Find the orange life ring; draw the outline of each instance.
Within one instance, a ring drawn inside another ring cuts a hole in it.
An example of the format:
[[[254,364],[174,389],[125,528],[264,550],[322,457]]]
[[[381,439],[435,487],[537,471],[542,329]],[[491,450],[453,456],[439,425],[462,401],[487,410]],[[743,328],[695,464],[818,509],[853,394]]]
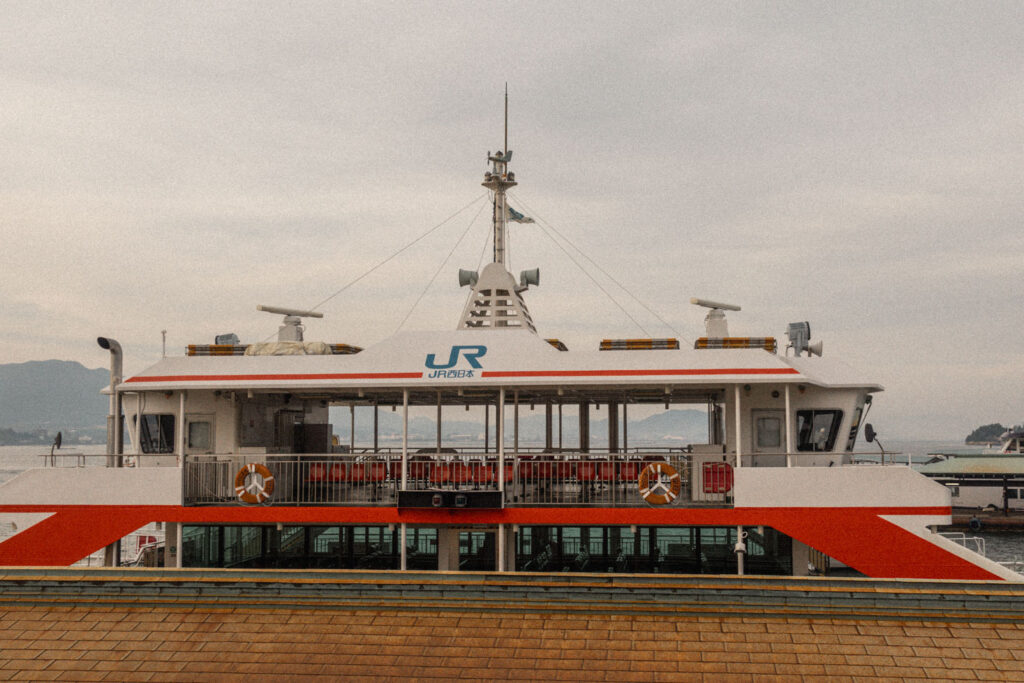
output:
[[[640,474],[638,482],[640,495],[648,503],[654,505],[663,505],[673,502],[679,495],[681,491],[681,476],[669,463],[659,462],[647,465]]]
[[[239,470],[235,478],[235,489],[240,502],[254,504],[264,503],[273,493],[275,484],[274,478],[268,468],[261,464],[249,463]]]

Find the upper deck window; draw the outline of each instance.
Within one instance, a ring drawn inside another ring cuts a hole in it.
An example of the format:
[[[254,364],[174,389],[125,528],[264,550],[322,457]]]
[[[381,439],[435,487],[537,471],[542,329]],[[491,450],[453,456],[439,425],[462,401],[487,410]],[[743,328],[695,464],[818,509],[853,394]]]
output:
[[[797,412],[797,433],[798,437],[797,450],[802,451],[825,452],[833,449],[843,414],[841,410],[802,410]]]
[[[175,418],[174,414],[146,414],[141,416],[140,437],[142,452],[147,454],[174,453]]]

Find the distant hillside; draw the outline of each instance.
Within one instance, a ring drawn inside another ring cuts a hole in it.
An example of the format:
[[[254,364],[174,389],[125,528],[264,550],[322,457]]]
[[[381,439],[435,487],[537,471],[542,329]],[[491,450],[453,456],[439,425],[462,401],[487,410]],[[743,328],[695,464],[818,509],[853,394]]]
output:
[[[970,433],[964,441],[968,444],[991,443],[999,442],[999,437],[1008,429],[999,423],[994,423],[979,427]]]
[[[48,360],[13,364],[0,364],[0,427],[25,432],[44,430],[53,433],[61,429],[66,435],[72,430],[105,431],[106,417],[108,410],[108,398],[99,392],[109,383],[109,369],[88,369],[74,361]]]
[[[104,442],[108,398],[99,392],[109,383],[109,369],[87,369],[77,362],[50,360],[13,364],[0,364],[0,431],[0,443],[48,443],[54,433],[61,430],[70,443],[83,435],[100,442]],[[675,445],[704,442],[707,437],[707,416],[702,410],[672,409],[641,419],[631,419],[628,426],[628,445]],[[450,444],[483,443],[482,408],[467,412],[447,408],[443,416],[443,440]],[[524,405],[520,410],[520,444],[534,445],[543,444],[545,418],[542,406],[532,411]],[[392,442],[402,437],[402,413],[382,409],[379,413],[379,440]],[[415,444],[433,443],[436,432],[435,420],[418,414],[410,420],[410,438]],[[591,446],[599,448],[607,446],[607,407],[591,413]],[[362,408],[356,410],[356,443],[364,446],[372,443],[372,411]],[[332,408],[330,416],[334,432],[344,444],[349,440],[349,411],[344,408]],[[575,415],[565,415],[562,422],[563,442],[567,448],[578,443],[578,423]],[[512,426],[509,418],[507,444],[512,442]],[[554,428],[557,443],[557,416]],[[494,416],[491,412],[492,432]]]
[[[628,443],[632,446],[660,444],[673,445],[705,442],[707,437],[707,415],[701,410],[673,409],[638,420],[630,419],[628,427]],[[484,427],[481,408],[475,408],[471,413],[449,409],[442,415],[442,440],[448,444],[483,442]],[[543,410],[539,405],[534,412],[523,406],[520,411],[519,439],[522,444],[542,444],[544,440],[545,419]],[[400,439],[402,431],[402,413],[380,410],[378,416],[379,441],[392,441]],[[432,443],[436,438],[436,423],[433,418],[413,416],[409,425],[410,440],[417,444]],[[372,412],[369,408],[357,408],[355,426],[356,444],[364,446],[373,443]],[[330,418],[334,432],[343,444],[349,442],[350,416],[346,408],[332,408]],[[596,448],[607,447],[607,419],[596,419],[606,412],[592,412],[590,427],[591,445]],[[578,443],[578,423],[575,415],[565,415],[562,421],[563,443],[568,446]],[[510,443],[512,438],[511,409],[505,427],[508,431],[506,443]],[[553,428],[556,443],[558,428],[556,415]],[[490,429],[494,430],[494,415],[492,411]]]

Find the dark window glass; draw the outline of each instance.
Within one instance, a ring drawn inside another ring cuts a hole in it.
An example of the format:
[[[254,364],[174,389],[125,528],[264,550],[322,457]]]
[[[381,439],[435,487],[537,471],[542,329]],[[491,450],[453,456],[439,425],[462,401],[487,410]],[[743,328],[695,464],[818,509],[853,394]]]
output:
[[[635,531],[627,526],[591,527],[523,526],[517,536],[516,567],[518,571],[576,571],[624,573],[731,574],[737,573],[737,561],[735,553],[736,527],[638,527]],[[792,539],[768,527],[761,534],[754,528],[748,528],[745,572],[751,574],[788,575],[792,573]]]
[[[174,453],[175,416],[171,414],[146,414],[141,417],[140,437],[142,452],[148,454]]]
[[[798,438],[797,451],[825,452],[833,450],[843,413],[839,410],[802,410],[797,412],[797,432]]]

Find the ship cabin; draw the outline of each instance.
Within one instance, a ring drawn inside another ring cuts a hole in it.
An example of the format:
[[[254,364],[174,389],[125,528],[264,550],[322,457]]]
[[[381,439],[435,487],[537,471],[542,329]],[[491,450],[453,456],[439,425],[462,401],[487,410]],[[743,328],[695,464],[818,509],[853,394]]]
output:
[[[877,385],[856,384],[834,366],[807,353],[806,338],[794,333],[800,347],[780,355],[774,338],[703,337],[684,349],[677,339],[606,339],[590,350],[572,350],[529,329],[460,329],[450,333],[403,333],[369,348],[304,342],[292,315],[278,343],[189,345],[184,356],[169,357],[120,384],[117,393],[127,438],[125,452],[114,456],[121,466],[181,469],[181,504],[210,521],[167,526],[181,550],[166,561],[183,566],[380,568],[635,572],[736,573],[738,541],[744,540],[746,571],[763,574],[804,574],[828,558],[764,523],[745,528],[713,513],[735,509],[737,480],[745,469],[838,468],[853,464],[860,425]],[[660,438],[629,431],[656,422]]]
[[[778,527],[780,511],[796,505],[830,505],[876,484],[850,484],[830,475],[827,488],[794,477],[750,477],[744,472],[840,471],[852,464],[860,424],[877,386],[851,377],[845,367],[823,359],[806,322],[790,325],[785,350],[772,337],[732,338],[724,315],[740,307],[699,299],[690,302],[706,309],[706,336],[685,344],[669,339],[606,339],[594,348],[576,349],[539,335],[523,294],[539,282],[539,270],[522,271],[518,282],[509,271],[506,247],[507,222],[524,218],[506,205],[506,192],[517,183],[508,168],[511,152],[487,153],[491,167],[483,179],[493,201],[493,260],[478,272],[461,270],[458,283],[471,289],[455,330],[399,334],[369,347],[305,342],[302,320],[321,313],[269,307],[260,310],[284,315],[276,343],[240,344],[236,337],[193,347],[113,386],[132,453],[111,456],[141,468],[180,468],[180,523],[170,523],[167,562],[183,566],[392,568],[563,571],[807,574],[827,559]],[[635,432],[637,420],[659,419],[662,439]]]

